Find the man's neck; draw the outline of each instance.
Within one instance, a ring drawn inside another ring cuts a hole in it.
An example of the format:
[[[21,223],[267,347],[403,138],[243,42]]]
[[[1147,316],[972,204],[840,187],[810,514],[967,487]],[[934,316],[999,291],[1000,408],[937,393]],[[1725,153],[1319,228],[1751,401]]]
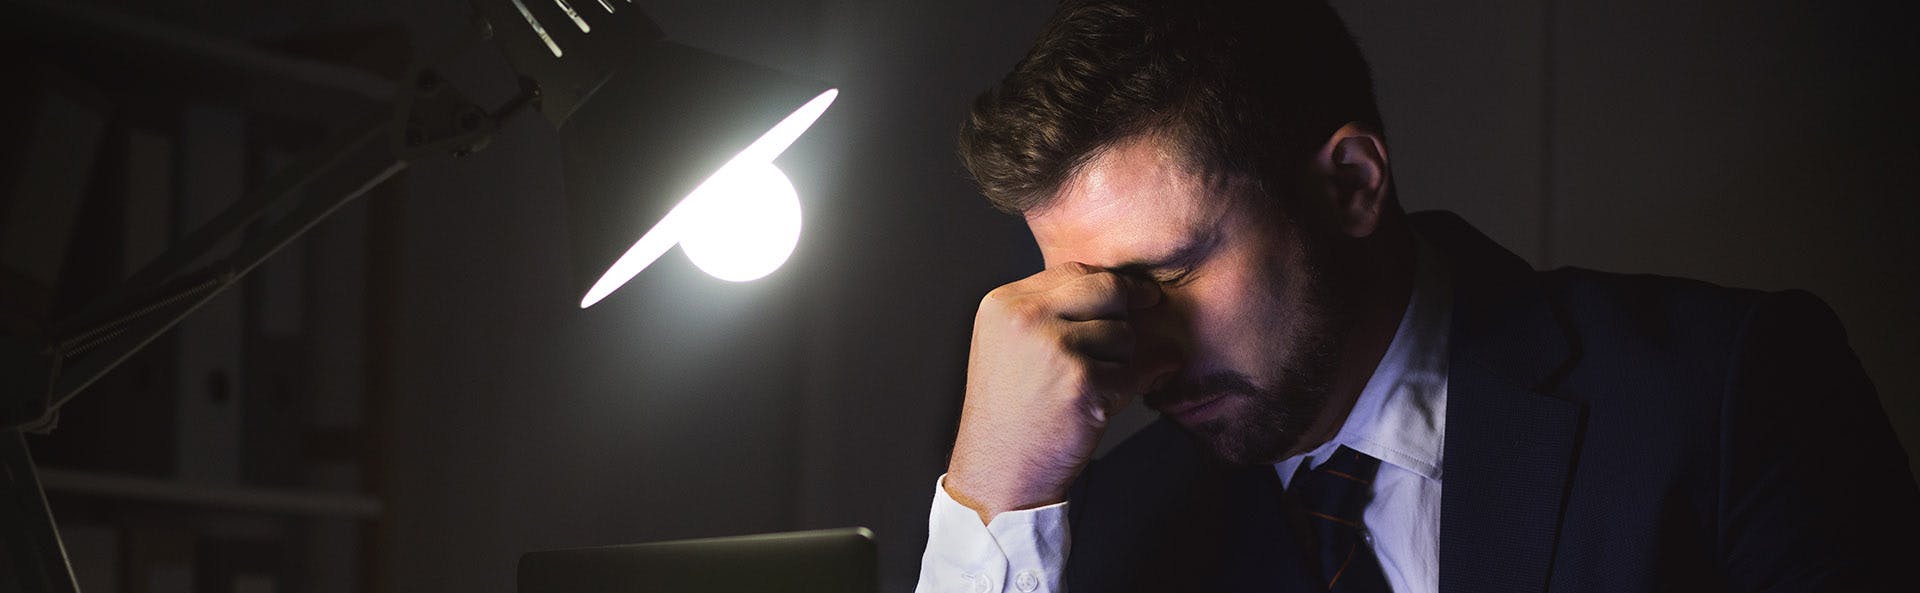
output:
[[[1314,450],[1339,433],[1358,398],[1389,348],[1410,303],[1415,282],[1416,250],[1413,236],[1402,215],[1385,216],[1374,235],[1361,240],[1353,256],[1337,264],[1344,269],[1331,271],[1337,274],[1353,274],[1346,279],[1355,287],[1352,293],[1359,301],[1343,339],[1338,365],[1327,393],[1328,400],[1321,417],[1287,457]]]

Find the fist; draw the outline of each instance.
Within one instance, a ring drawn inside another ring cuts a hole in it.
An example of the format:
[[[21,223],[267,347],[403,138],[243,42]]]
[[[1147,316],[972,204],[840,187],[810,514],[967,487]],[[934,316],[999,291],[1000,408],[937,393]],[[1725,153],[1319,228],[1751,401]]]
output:
[[[1036,507],[1063,501],[1068,487],[1086,465],[1111,416],[1148,389],[1169,367],[1141,356],[1134,315],[1159,303],[1163,295],[1155,282],[1070,261],[992,291],[982,300],[974,322],[963,411],[945,484],[949,496],[978,512],[985,523],[1001,512]]]

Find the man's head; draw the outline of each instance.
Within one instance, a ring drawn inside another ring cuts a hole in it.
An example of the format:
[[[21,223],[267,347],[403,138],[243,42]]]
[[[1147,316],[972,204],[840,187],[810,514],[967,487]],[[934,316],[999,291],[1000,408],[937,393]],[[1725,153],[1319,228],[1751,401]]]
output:
[[[1247,174],[1264,183],[1289,182],[1296,168],[1337,129],[1351,121],[1381,131],[1368,64],[1337,14],[1318,0],[1063,0],[1028,54],[1001,83],[978,99],[960,134],[960,154],[989,199],[1001,210],[1020,214],[1044,205],[1065,179],[1100,150],[1124,138],[1154,132],[1176,142],[1198,170]]]
[[[1177,359],[1146,401],[1173,418],[1220,459],[1244,463],[1271,462],[1332,436],[1391,335],[1405,301],[1406,245],[1386,229],[1398,224],[1367,64],[1339,18],[1319,1],[1065,0],[1029,54],[1001,84],[978,99],[961,135],[962,158],[995,206],[1025,216],[1049,266],[1074,261],[1150,278],[1163,286],[1164,305],[1133,316],[1143,355]]]

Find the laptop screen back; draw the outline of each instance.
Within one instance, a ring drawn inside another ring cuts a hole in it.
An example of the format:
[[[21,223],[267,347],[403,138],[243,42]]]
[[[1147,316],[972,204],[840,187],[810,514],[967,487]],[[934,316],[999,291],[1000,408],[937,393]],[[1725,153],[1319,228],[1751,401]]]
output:
[[[871,531],[861,527],[840,529],[714,538],[533,552],[522,555],[518,568],[518,592],[524,593],[876,593],[877,589],[877,554]]]

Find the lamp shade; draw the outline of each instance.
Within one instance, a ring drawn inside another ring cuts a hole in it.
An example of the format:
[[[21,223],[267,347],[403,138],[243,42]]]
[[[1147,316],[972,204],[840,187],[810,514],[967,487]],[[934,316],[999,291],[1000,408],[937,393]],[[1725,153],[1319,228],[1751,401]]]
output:
[[[560,125],[575,277],[583,308],[598,301],[678,244],[706,272],[726,280],[747,280],[764,275],[785,260],[799,237],[799,203],[791,185],[772,162],[824,112],[837,93],[832,89],[753,64],[666,41],[647,42]]]

